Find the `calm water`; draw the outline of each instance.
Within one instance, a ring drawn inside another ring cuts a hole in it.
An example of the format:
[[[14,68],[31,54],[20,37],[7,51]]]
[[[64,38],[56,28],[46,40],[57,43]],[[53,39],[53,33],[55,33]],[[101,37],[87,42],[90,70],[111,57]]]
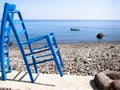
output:
[[[34,37],[42,35],[48,34],[53,31],[56,36],[58,42],[61,43],[69,43],[86,42],[107,42],[120,41],[120,20],[29,20],[25,21],[25,23],[31,38]],[[97,34],[99,33],[102,32],[105,36],[102,40],[98,40],[96,37]],[[71,31],[71,28],[78,28],[81,30],[79,31]],[[14,37],[13,34],[11,40],[14,40]]]

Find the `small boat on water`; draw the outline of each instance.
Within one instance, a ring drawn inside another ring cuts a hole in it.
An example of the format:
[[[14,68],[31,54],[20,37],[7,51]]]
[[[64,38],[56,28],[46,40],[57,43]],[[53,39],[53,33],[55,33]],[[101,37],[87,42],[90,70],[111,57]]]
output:
[[[71,31],[79,31],[81,29],[77,28],[71,28]]]

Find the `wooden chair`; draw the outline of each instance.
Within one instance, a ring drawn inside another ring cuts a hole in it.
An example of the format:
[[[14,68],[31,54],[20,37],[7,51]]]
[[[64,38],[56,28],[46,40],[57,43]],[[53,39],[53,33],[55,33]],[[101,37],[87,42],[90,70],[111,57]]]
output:
[[[60,76],[63,76],[62,67],[64,67],[64,66],[60,53],[55,37],[53,33],[48,34],[50,35],[45,35],[34,38],[30,38],[25,25],[20,11],[18,10],[16,10],[16,5],[11,4],[7,3],[5,3],[5,7],[9,7],[8,8],[5,12],[7,13],[7,18],[9,22],[9,26],[11,27],[17,41],[22,55],[28,72],[32,83],[33,82],[36,80],[33,78],[32,72],[30,66],[33,66],[36,73],[38,73],[38,64],[44,63],[50,61],[54,61],[57,68],[59,72]],[[34,47],[33,43],[34,45],[37,42],[41,42],[43,40],[47,42],[43,44],[40,44],[40,46]],[[30,50],[26,52],[25,48],[27,47]],[[34,31],[37,32],[37,30]],[[17,21],[16,19],[17,16]],[[6,23],[5,21],[4,23]]]

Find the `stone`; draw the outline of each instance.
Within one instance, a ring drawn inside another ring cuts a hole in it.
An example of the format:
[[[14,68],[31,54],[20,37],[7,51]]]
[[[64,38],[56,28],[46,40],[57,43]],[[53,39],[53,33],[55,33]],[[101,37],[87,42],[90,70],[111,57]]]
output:
[[[96,37],[99,39],[102,39],[104,36],[104,34],[102,33],[98,33]]]
[[[102,72],[105,74],[110,78],[114,80],[119,79],[120,79],[120,72],[116,71],[113,71],[107,70]]]
[[[94,80],[97,87],[101,89],[99,90],[111,90],[111,84],[113,80],[108,77],[102,72],[98,73],[95,75],[95,76]]]
[[[113,90],[120,90],[120,80],[114,80],[112,83]]]
[[[8,45],[8,46],[12,46],[13,44],[13,42],[9,42]]]

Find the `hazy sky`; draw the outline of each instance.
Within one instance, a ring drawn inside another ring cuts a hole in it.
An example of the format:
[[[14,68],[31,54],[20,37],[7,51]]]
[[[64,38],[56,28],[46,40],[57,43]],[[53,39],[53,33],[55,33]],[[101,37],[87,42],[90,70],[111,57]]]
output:
[[[18,9],[20,9],[24,17],[24,19],[84,19],[92,19],[97,20],[95,19],[106,20],[120,20],[120,0],[0,0],[0,20],[2,15],[4,3],[7,2],[16,4]]]

